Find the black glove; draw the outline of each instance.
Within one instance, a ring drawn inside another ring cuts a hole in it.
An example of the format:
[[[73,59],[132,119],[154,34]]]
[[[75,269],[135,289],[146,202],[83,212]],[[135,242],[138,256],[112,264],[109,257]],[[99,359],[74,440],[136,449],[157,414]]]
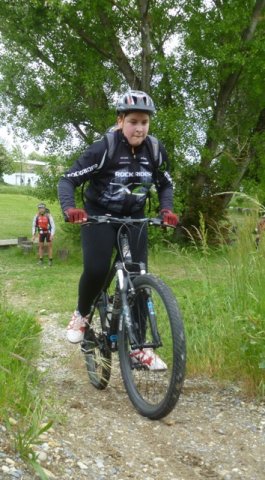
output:
[[[74,208],[68,208],[68,209],[64,211],[67,220],[71,223],[83,223],[87,221],[88,219],[88,215],[84,209]]]

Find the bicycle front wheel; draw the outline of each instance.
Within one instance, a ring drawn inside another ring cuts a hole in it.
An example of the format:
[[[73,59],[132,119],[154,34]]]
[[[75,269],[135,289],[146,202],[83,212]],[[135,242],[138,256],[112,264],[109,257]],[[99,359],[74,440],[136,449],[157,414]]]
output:
[[[125,387],[131,401],[140,414],[154,420],[162,418],[171,412],[178,400],[184,380],[186,357],[185,337],[183,324],[180,311],[175,298],[171,290],[164,282],[152,275],[147,274],[138,276],[134,280],[135,295],[129,301],[131,315],[134,332],[139,344],[137,348],[130,345],[126,326],[124,320],[119,336],[118,345],[121,371]],[[140,352],[140,356],[152,353],[160,359],[153,365],[136,360],[135,352]]]

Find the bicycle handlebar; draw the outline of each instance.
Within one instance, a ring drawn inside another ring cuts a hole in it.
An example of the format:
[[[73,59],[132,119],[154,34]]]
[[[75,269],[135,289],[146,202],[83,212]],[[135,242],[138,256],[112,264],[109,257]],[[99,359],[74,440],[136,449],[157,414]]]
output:
[[[162,219],[157,217],[150,218],[150,217],[137,218],[129,217],[114,217],[111,215],[105,214],[107,215],[89,215],[87,221],[83,222],[75,222],[75,224],[83,226],[88,225],[94,223],[98,223],[98,224],[102,223],[135,224],[145,224],[158,226],[165,227],[176,228],[175,226],[164,223]],[[64,218],[65,222],[70,222],[66,215]]]
[[[145,223],[149,225],[161,226],[175,228],[175,226],[166,224],[164,224],[161,218],[153,217],[155,218],[145,217],[141,218],[123,217],[114,217],[110,215],[105,215],[99,216],[95,215],[91,215],[90,217],[89,215],[87,222],[82,223],[82,225],[86,225],[92,223],[102,223],[135,224],[143,224]]]

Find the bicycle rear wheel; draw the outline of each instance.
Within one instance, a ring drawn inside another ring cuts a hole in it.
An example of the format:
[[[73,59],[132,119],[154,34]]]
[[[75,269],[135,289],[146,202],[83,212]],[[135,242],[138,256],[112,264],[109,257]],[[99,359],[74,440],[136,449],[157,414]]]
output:
[[[104,332],[106,310],[105,307],[105,303],[101,297],[96,306],[89,325],[86,330],[85,335],[84,342],[82,349],[85,355],[86,366],[91,384],[96,388],[101,390],[106,388],[109,382],[111,374],[111,352],[107,343],[106,332]]]
[[[171,412],[178,400],[184,380],[186,357],[185,337],[183,324],[180,311],[175,298],[169,287],[159,279],[149,274],[137,276],[134,280],[135,295],[129,301],[134,332],[141,347],[153,346],[154,351],[167,366],[166,370],[150,370],[147,365],[144,366],[140,363],[132,362],[132,352],[128,337],[127,330],[124,321],[120,332],[118,344],[121,371],[125,387],[131,401],[140,414],[154,420],[162,418]]]

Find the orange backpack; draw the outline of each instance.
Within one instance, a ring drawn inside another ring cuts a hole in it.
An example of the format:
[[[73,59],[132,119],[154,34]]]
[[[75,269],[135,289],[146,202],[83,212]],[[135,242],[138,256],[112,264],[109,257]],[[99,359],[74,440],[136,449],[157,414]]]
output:
[[[43,215],[38,215],[36,221],[36,225],[40,233],[41,232],[46,232],[50,231],[50,224],[49,217],[45,214]]]

